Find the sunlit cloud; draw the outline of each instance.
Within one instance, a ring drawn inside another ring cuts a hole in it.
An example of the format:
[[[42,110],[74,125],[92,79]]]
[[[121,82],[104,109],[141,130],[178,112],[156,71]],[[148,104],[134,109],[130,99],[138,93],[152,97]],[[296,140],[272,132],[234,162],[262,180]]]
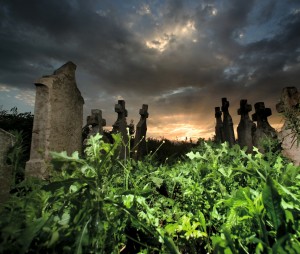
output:
[[[0,92],[10,92],[11,90],[9,87],[3,84],[0,84]]]
[[[115,96],[113,96],[114,100],[116,101],[121,100],[125,100],[123,96],[119,95]]]
[[[182,87],[172,90],[166,92],[160,95],[155,97],[154,100],[157,101],[162,100],[160,99],[165,99],[169,97],[171,97],[175,95],[186,94],[194,94],[200,91],[201,91],[202,88],[196,87],[189,86],[185,87]]]
[[[197,30],[195,26],[195,21],[191,20],[189,20],[185,23],[180,25],[180,24],[163,29],[154,39],[148,40],[145,41],[145,45],[149,48],[151,49],[155,49],[160,52],[164,52],[171,44],[172,42],[188,40],[195,42],[199,41],[194,37],[193,39],[193,35],[197,32]]]
[[[213,7],[211,11],[211,15],[216,16],[218,14],[218,10],[217,9]]]
[[[154,39],[155,40],[150,41],[146,41],[146,46],[151,49],[155,49],[161,52],[165,51],[167,47],[171,41],[174,36],[173,34],[164,34],[162,37]]]
[[[296,15],[298,15],[300,12],[300,8],[296,8],[292,10],[291,13],[291,14]]]
[[[137,11],[138,14],[143,16],[144,15],[149,15],[151,14],[151,10],[149,5],[145,4],[143,4]]]

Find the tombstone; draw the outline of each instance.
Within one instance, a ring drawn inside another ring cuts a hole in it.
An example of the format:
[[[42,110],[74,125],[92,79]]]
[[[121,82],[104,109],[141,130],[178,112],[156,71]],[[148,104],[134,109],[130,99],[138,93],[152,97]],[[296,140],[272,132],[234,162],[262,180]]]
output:
[[[252,120],[256,122],[257,122],[257,127],[253,134],[253,145],[258,148],[260,152],[264,152],[263,146],[262,146],[261,142],[266,138],[277,138],[276,130],[272,127],[270,125],[267,118],[272,115],[272,112],[270,108],[265,108],[265,106],[264,102],[257,102],[259,103],[255,103],[254,108],[255,106],[255,112],[252,116]]]
[[[256,126],[250,118],[249,116],[249,112],[253,110],[251,105],[247,103],[247,100],[240,100],[240,108],[238,109],[238,113],[241,117],[239,124],[237,128],[238,139],[238,143],[240,146],[242,148],[246,146],[248,152],[252,152],[253,148],[253,135],[256,129]]]
[[[87,141],[90,136],[93,136],[97,134],[98,132],[101,136],[102,135],[102,140],[107,139],[103,137],[103,133],[104,135],[103,126],[106,126],[106,120],[102,118],[102,111],[98,109],[92,109],[91,111],[91,115],[87,117],[86,125],[83,129],[83,134],[85,137],[83,141],[83,145],[85,149],[87,142]]]
[[[295,127],[292,122],[285,120],[284,124],[281,130],[278,135],[278,137],[281,143],[282,151],[283,155],[289,158],[293,161],[295,165],[300,166],[300,150],[299,139],[297,143],[297,138],[298,137],[294,136],[292,128]],[[299,123],[300,119],[300,111],[299,107],[300,103],[300,95],[296,87],[287,87],[282,90],[280,101],[276,106],[277,111],[280,113],[284,113],[290,115],[293,120],[296,119]]]
[[[233,124],[232,118],[230,114],[229,113],[229,101],[227,101],[227,98],[222,98],[222,103],[223,121],[224,139],[225,142],[226,140],[229,144],[231,146],[235,144],[235,140]]]
[[[0,150],[0,204],[1,204],[8,200],[9,196],[9,192],[13,181],[13,168],[11,165],[7,165],[6,161],[9,150],[14,146],[16,139],[15,141],[15,137],[11,134],[0,128],[0,145],[1,143]]]
[[[224,136],[223,123],[221,118],[222,114],[222,110],[221,112],[220,107],[215,107],[215,115],[216,121],[215,132],[215,136],[216,142],[221,143],[225,142],[224,141]]]
[[[129,129],[129,134],[132,138],[135,132],[134,120],[132,118],[130,122],[131,123],[127,126]]]
[[[136,127],[136,132],[134,142],[134,152],[133,156],[135,160],[140,160],[146,153],[146,141],[147,123],[147,119],[149,115],[148,110],[148,106],[147,104],[143,104],[141,109],[139,111],[140,116],[141,116],[139,121]]]
[[[123,100],[118,100],[118,104],[115,104],[115,111],[118,115],[118,117],[116,121],[113,125],[113,128],[112,133],[121,133],[122,139],[122,144],[119,156],[120,159],[125,159],[129,157],[129,143],[128,145],[129,137],[129,130],[127,133],[127,123],[126,118],[128,115],[128,113],[125,107],[125,101]]]
[[[73,62],[68,62],[52,73],[52,75],[44,76],[35,82],[36,93],[34,119],[32,137],[30,159],[26,164],[25,175],[43,178],[48,177],[47,169],[48,163],[51,159],[50,155],[50,151],[54,151],[58,152],[65,151],[70,155],[75,151],[81,152],[82,141],[81,134],[83,122],[83,107],[84,101],[76,84],[75,75],[76,66]]]
[[[102,135],[103,135],[103,126],[106,126],[106,120],[102,118],[102,111],[98,109],[92,109],[91,111],[91,115],[87,117],[87,123],[88,127],[90,124],[92,127],[92,129],[90,133],[88,134],[93,135],[94,135],[98,133]]]

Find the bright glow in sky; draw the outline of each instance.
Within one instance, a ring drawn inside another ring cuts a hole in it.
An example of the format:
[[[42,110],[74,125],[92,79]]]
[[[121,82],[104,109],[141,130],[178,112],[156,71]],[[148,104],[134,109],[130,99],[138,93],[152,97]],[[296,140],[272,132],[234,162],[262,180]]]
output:
[[[136,125],[139,119],[139,110],[143,104],[149,104],[148,136],[180,139],[213,136],[215,123],[214,107],[221,105],[221,98],[226,96],[230,103],[230,111],[236,128],[239,122],[237,111],[241,99],[247,99],[250,104],[262,101],[272,109],[273,115],[268,119],[274,127],[280,125],[280,117],[275,108],[282,89],[287,86],[299,86],[300,74],[300,0],[263,0],[259,1],[223,0],[208,1],[204,0],[155,0],[147,1],[133,0],[129,1],[117,0],[87,1],[68,0],[60,1],[39,0],[35,1],[2,1],[0,8],[0,106],[7,110],[17,105],[20,111],[33,111],[35,89],[34,81],[44,75],[48,75],[68,61],[73,61],[77,66],[76,77],[78,86],[85,100],[84,109],[84,122],[91,109],[97,108],[102,110],[109,129],[118,118],[113,108],[119,97],[125,99],[129,115],[127,121],[133,118]]]

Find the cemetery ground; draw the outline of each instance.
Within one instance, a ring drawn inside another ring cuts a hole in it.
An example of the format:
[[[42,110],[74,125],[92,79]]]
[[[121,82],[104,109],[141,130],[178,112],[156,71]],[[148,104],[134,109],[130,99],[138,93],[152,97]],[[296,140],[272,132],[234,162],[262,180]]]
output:
[[[168,144],[167,140],[162,141],[142,160],[138,161],[131,159],[124,160],[118,158],[121,139],[120,134],[113,134],[114,144],[105,143],[99,133],[88,140],[84,158],[75,151],[70,157],[65,153],[52,153],[52,166],[49,170],[49,178],[45,180],[30,178],[18,183],[8,202],[1,206],[0,229],[0,253],[300,253],[300,227],[299,223],[300,199],[300,169],[282,155],[275,140],[267,139],[262,142],[265,153],[260,153],[255,147],[252,153],[248,153],[237,145],[229,146],[227,142],[219,144],[202,140],[195,146],[181,152],[170,161],[156,155]]]

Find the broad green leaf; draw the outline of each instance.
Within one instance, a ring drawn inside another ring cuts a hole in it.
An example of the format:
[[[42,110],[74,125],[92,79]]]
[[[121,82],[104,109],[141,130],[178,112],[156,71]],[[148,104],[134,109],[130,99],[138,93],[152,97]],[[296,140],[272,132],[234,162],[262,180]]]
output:
[[[128,209],[132,207],[133,202],[134,198],[134,195],[130,194],[129,195],[123,196],[122,195],[123,203],[124,204],[127,209],[128,207]]]
[[[70,215],[68,211],[66,211],[62,216],[60,220],[59,219],[58,224],[59,224],[63,226],[67,225],[68,224],[70,219]]]
[[[59,233],[56,229],[52,234],[51,238],[48,244],[46,245],[49,247],[56,243],[58,241],[59,237]]]
[[[170,223],[172,224],[168,224],[165,226],[165,230],[168,234],[172,235],[177,232],[178,228],[178,223]]]
[[[179,250],[178,249],[171,238],[166,236],[164,236],[163,241],[164,239],[164,244],[166,245],[168,252],[168,253],[173,254],[180,254]]]
[[[192,160],[196,158],[196,159],[201,158],[201,156],[199,152],[193,153],[195,152],[190,152],[186,154],[187,157]]]
[[[164,180],[161,178],[156,177],[152,176],[151,178],[152,182],[157,186],[155,187],[159,187],[158,188],[162,186],[160,185],[162,185]]]
[[[276,188],[271,178],[267,178],[267,181],[263,190],[262,195],[263,203],[266,210],[267,214],[269,214],[274,227],[277,230],[279,226],[283,223],[284,219],[284,212],[281,206],[281,197]]]

